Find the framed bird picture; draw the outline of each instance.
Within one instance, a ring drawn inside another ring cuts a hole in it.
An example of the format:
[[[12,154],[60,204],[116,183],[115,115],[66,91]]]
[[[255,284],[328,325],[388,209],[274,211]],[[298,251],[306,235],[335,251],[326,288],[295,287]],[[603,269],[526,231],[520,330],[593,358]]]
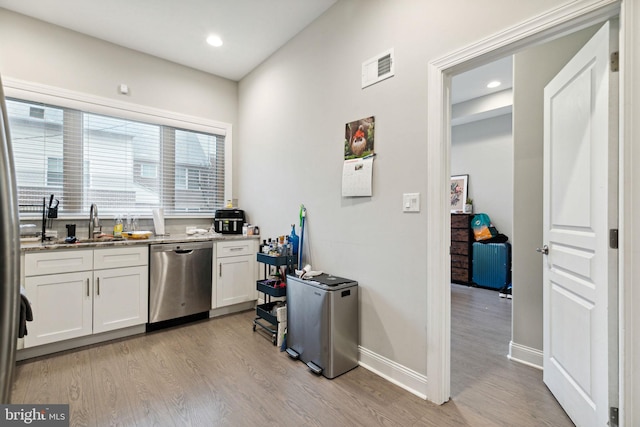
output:
[[[344,159],[347,160],[366,157],[374,154],[374,150],[375,116],[370,117],[354,121],[346,124],[345,129],[344,152]]]

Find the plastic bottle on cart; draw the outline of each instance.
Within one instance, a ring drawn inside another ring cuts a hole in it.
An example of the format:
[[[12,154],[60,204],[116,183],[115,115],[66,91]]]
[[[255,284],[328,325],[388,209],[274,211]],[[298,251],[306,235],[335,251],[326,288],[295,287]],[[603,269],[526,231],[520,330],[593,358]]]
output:
[[[286,247],[287,245],[286,255],[288,256],[292,256],[293,254],[293,244],[289,238],[289,236],[287,236],[286,240],[287,242]]]
[[[289,236],[289,242],[291,243],[292,247],[292,252],[293,256],[298,254],[299,244],[299,238],[296,233],[295,230],[295,223],[290,226],[292,227],[291,232]]]

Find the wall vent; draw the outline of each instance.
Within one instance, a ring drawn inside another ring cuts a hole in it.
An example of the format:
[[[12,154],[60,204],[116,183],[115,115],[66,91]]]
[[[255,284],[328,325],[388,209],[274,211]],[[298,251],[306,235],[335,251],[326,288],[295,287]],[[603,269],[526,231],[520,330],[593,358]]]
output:
[[[390,49],[366,61],[362,65],[362,88],[367,87],[390,77],[394,75],[395,62],[394,59],[394,50]]]

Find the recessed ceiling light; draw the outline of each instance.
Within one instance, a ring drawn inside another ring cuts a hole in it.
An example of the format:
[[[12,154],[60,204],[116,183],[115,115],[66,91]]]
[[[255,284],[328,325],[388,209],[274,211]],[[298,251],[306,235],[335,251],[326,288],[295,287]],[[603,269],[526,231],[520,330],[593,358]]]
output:
[[[492,81],[487,84],[487,88],[495,88],[500,86],[501,84],[501,82],[496,80],[497,81]]]
[[[222,40],[219,36],[215,35],[210,35],[206,40],[208,44],[215,47],[219,47],[223,44]]]

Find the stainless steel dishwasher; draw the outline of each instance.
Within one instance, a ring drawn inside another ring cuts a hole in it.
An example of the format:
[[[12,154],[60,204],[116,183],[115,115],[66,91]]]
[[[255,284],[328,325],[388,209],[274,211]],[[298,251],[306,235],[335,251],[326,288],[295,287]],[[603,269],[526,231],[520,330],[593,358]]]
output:
[[[206,312],[211,308],[212,290],[212,271],[213,241],[201,242],[162,244],[150,245],[149,323],[151,324]]]

